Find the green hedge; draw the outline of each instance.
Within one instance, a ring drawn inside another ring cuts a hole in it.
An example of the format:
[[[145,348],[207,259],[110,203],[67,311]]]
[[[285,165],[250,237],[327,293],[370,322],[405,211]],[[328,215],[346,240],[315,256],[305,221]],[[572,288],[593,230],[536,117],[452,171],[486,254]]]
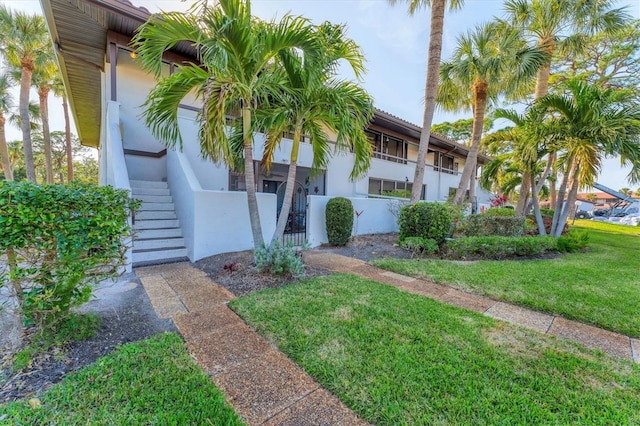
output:
[[[450,234],[453,226],[454,214],[453,210],[445,204],[434,202],[418,202],[418,203],[407,205],[402,208],[398,219],[399,227],[399,240],[401,242],[410,237],[419,237],[426,240],[431,239],[436,241],[440,246]]]
[[[11,285],[27,322],[33,322],[41,326],[67,314],[70,308],[81,304],[89,300],[93,286],[104,279],[116,276],[125,264],[127,247],[122,238],[130,235],[131,231],[128,220],[131,210],[139,204],[130,200],[126,191],[88,185],[38,185],[28,182],[14,182],[0,181],[0,255],[6,259],[6,266],[0,270],[0,286]]]
[[[327,235],[329,244],[337,246],[344,246],[349,242],[352,232],[354,220],[354,211],[352,203],[349,199],[342,197],[337,197],[329,200],[326,206],[325,214]]]
[[[478,215],[471,215],[464,219],[458,228],[458,233],[466,237],[487,236],[506,236],[508,237],[524,235],[526,219],[524,216],[515,216],[489,215],[482,214]]]
[[[520,256],[533,256],[555,251],[557,250],[557,238],[545,236],[511,237],[497,236],[485,236],[481,237],[475,237],[457,238],[447,242],[447,256],[459,259],[468,258],[501,259]]]

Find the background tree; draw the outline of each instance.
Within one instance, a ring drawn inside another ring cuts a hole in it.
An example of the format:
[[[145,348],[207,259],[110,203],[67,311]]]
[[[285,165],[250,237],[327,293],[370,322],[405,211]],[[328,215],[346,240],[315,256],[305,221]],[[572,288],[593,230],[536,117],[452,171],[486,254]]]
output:
[[[436,133],[461,144],[467,146],[470,144],[471,140],[473,125],[473,118],[466,119],[461,119],[454,122],[444,122],[432,125],[431,130],[432,133]],[[486,132],[490,130],[493,125],[493,120],[489,117],[484,118],[483,131]]]
[[[40,110],[44,153],[44,158],[46,174],[45,182],[50,184],[54,182],[53,160],[52,158],[51,135],[49,123],[49,111],[48,96],[52,89],[53,81],[58,71],[53,52],[50,44],[48,44],[45,51],[38,67],[34,69],[32,77],[32,85],[36,88],[38,96]]]
[[[144,69],[154,73],[157,78],[161,78],[163,53],[181,41],[188,41],[198,50],[200,63],[176,64],[177,72],[160,80],[147,98],[143,115],[154,136],[168,145],[182,144],[178,123],[177,110],[182,99],[193,90],[204,103],[198,115],[201,152],[213,161],[223,161],[234,166],[227,134],[227,117],[241,115],[243,133],[244,171],[249,213],[255,249],[264,244],[257,203],[253,156],[253,117],[255,110],[272,96],[278,94],[286,82],[277,73],[269,72],[281,52],[296,48],[306,53],[312,46],[313,35],[308,21],[299,17],[285,16],[280,22],[264,22],[252,17],[249,1],[233,0],[221,0],[212,6],[206,1],[197,2],[187,13],[173,12],[152,16],[138,31],[133,42]]]
[[[559,154],[559,164],[562,168],[562,180],[558,191],[551,233],[556,237],[561,234],[577,195],[578,189],[592,185],[601,168],[602,161],[606,157],[616,155],[620,157],[622,164],[631,166],[631,171],[627,178],[632,183],[640,182],[640,107],[634,95],[623,89],[605,89],[577,80],[567,82],[568,95],[560,95],[550,94],[537,101],[538,106],[547,110],[549,114],[549,121],[555,128],[555,132],[564,144]]]
[[[11,181],[13,180],[13,175],[6,138],[5,126],[7,121],[6,113],[13,107],[13,100],[10,91],[10,86],[8,77],[5,75],[0,75],[0,157],[2,169],[4,175],[4,179]]]
[[[3,36],[1,44],[3,54],[10,65],[21,70],[19,108],[21,120],[20,124],[23,138],[23,144],[27,179],[35,183],[36,176],[34,163],[29,111],[29,93],[32,82],[32,75],[35,69],[43,63],[48,58],[48,49],[51,42],[43,17],[36,15],[30,15],[20,12],[13,12],[4,5],[0,5],[0,26]]]
[[[422,8],[427,6],[431,8],[429,40],[427,63],[427,73],[424,92],[425,105],[420,140],[411,196],[411,203],[417,202],[421,196],[430,136],[430,131],[435,111],[440,69],[445,10],[448,5],[451,10],[463,7],[464,0],[388,0],[390,4],[394,5],[401,1],[408,4],[408,12],[412,15]]]
[[[631,196],[633,195],[633,191],[629,188],[628,187],[624,187],[619,190],[619,192],[627,196]]]
[[[62,99],[62,104],[65,123],[66,158],[67,168],[67,181],[70,182],[74,180],[72,138],[69,113],[68,104],[65,87],[59,70],[54,77],[52,87],[54,94]]]
[[[263,109],[257,112],[257,126],[266,130],[266,145],[263,158],[263,167],[270,168],[275,149],[279,146],[285,132],[291,133],[293,137],[283,203],[271,244],[281,240],[287,224],[295,184],[299,147],[302,135],[308,135],[313,151],[312,170],[316,171],[326,167],[331,149],[325,128],[336,134],[336,149],[353,152],[356,157],[350,178],[355,179],[368,170],[372,153],[372,147],[364,131],[373,116],[373,100],[363,88],[356,83],[337,79],[337,67],[341,61],[346,61],[359,79],[364,71],[364,58],[357,44],[344,36],[344,27],[326,22],[317,28],[316,35],[322,47],[319,54],[311,60],[301,55],[294,49],[280,53],[287,78],[286,89]]]
[[[597,201],[597,195],[593,193],[589,193],[585,195],[585,198],[586,200],[591,202],[594,203]]]
[[[469,184],[477,166],[477,160],[484,124],[485,113],[488,105],[497,100],[500,95],[511,95],[517,93],[525,82],[534,77],[538,69],[546,59],[545,53],[536,48],[528,49],[516,31],[501,31],[496,24],[485,24],[459,37],[451,60],[441,63],[441,82],[438,92],[438,104],[446,110],[455,111],[471,108],[473,112],[473,126],[471,143],[457,190],[453,202],[459,205],[464,203],[467,187],[472,200],[475,181]]]

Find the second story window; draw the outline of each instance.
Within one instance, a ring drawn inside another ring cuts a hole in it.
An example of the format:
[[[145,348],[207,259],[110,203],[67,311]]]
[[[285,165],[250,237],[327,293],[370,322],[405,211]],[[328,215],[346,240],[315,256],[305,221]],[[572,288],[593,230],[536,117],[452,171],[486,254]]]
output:
[[[383,133],[370,130],[365,131],[370,142],[373,146],[374,152],[373,157],[405,164],[407,163],[407,142],[401,139],[390,136]]]
[[[434,159],[434,170],[437,171],[441,170],[443,173],[458,174],[459,164],[454,157],[443,154],[439,152],[435,152]]]

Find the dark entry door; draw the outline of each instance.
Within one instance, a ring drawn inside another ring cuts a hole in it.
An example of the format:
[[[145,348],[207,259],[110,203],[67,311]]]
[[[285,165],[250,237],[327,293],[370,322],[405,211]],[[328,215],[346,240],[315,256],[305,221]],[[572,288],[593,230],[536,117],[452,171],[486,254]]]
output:
[[[283,238],[283,244],[292,244],[295,246],[301,246],[306,239],[306,227],[307,205],[307,193],[303,185],[299,182],[295,182],[292,198],[292,202],[291,207],[288,213],[288,219]],[[277,189],[278,207],[278,218],[282,214],[281,210],[284,198],[284,194],[286,189],[286,183],[282,182]]]

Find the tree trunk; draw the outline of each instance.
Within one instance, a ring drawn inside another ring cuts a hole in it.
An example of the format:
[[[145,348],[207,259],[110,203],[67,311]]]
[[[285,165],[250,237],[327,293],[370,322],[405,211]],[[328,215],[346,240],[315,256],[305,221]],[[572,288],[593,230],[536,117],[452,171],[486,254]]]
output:
[[[33,63],[23,59],[21,70],[22,70],[21,77],[19,109],[21,122],[21,127],[23,139],[23,145],[25,160],[26,176],[27,180],[36,183],[36,178],[32,142],[31,135],[29,107],[29,97],[33,68]]]
[[[551,230],[550,234],[555,236],[557,232],[558,224],[560,220],[561,213],[564,206],[564,200],[568,184],[569,176],[573,173],[575,166],[575,159],[571,158],[567,166],[570,169],[565,171],[563,174],[563,178],[562,182],[558,191],[558,195],[556,205],[554,212]]]
[[[521,216],[526,214],[526,207],[528,203],[529,193],[533,179],[529,171],[524,171],[522,174],[522,181],[520,187],[520,192],[516,206],[515,211],[515,215]]]
[[[551,60],[550,60],[538,70],[536,78],[536,85],[534,94],[534,98],[537,99],[548,94],[549,81],[551,69]],[[552,55],[555,50],[555,43],[552,37],[538,39],[538,48]]]
[[[536,189],[535,180],[531,178],[532,196],[532,200],[534,213],[538,229],[540,235],[546,235],[546,231],[543,219],[542,217],[538,200],[538,195]]]
[[[254,250],[259,249],[264,243],[262,235],[262,230],[260,220],[256,192],[256,188],[252,149],[253,149],[253,135],[251,131],[251,117],[250,102],[245,101],[242,109],[243,119],[243,136],[245,159],[245,181],[247,196],[249,214],[254,246]]]
[[[556,206],[557,192],[556,187],[557,177],[556,162],[557,156],[555,153],[552,155],[551,164],[550,179],[548,179],[550,183],[549,185],[551,205],[549,206],[554,210]]]
[[[538,183],[534,187],[532,184],[532,199],[527,203],[527,207],[525,209],[527,212],[531,210],[534,196],[538,197],[542,188],[550,173],[554,160],[548,157],[547,163]],[[532,179],[532,183],[535,182],[535,179]],[[555,156],[555,154],[552,155]],[[555,189],[554,192],[555,195]],[[555,181],[554,184],[555,186]]]
[[[6,121],[4,116],[0,110],[0,151],[1,163],[3,168],[5,180],[9,181],[13,181],[13,176],[12,169],[9,157],[8,148],[6,141],[5,125]]]
[[[484,81],[476,81],[473,86],[473,124],[471,141],[471,145],[466,159],[465,164],[453,202],[458,205],[463,205],[467,188],[473,171],[476,167],[478,154],[480,146],[485,114],[488,89],[488,84]]]
[[[48,105],[48,101],[49,87],[45,85],[38,90],[39,102],[41,115],[43,139],[44,144],[45,158],[46,182],[50,184],[54,183],[54,179],[52,159],[51,138],[49,126]]]
[[[271,247],[277,241],[282,240],[288,219],[289,211],[291,208],[295,183],[295,179],[297,168],[297,163],[301,130],[296,127],[293,137],[293,143],[290,160],[283,202],[275,231],[271,243]]]
[[[438,89],[439,73],[441,58],[444,17],[446,0],[431,0],[430,34],[427,64],[427,73],[425,87],[425,105],[417,159],[410,202],[415,203],[420,200],[424,178],[427,154],[430,136],[430,130],[435,110],[437,89]]]
[[[67,172],[67,182],[72,182],[74,178],[73,173],[73,162],[71,140],[70,118],[69,117],[68,105],[66,96],[62,96],[62,101],[65,123],[65,132],[66,150]]]
[[[571,182],[569,194],[567,199],[565,203],[558,221],[555,231],[553,235],[556,237],[560,237],[567,221],[570,213],[574,207],[575,202],[579,186],[579,182],[578,177],[580,165],[579,160],[575,160],[572,168],[571,177]]]

